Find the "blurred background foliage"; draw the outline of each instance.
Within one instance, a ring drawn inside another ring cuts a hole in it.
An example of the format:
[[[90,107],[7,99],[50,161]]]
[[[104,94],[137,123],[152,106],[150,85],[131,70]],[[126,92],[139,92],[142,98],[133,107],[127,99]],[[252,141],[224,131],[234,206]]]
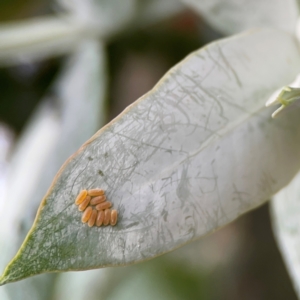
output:
[[[42,275],[0,288],[7,299],[79,299],[101,299],[114,300],[137,299],[186,299],[221,300],[297,299],[272,234],[267,204],[243,217],[210,236],[155,259],[133,266],[73,273]],[[223,35],[214,30],[197,14],[184,6],[177,9],[167,10],[152,23],[124,27],[106,40],[106,54],[107,88],[105,94],[105,112],[103,125],[119,114],[123,109],[152,88],[165,72],[191,52],[216,39]],[[65,54],[55,57],[50,57],[40,60],[26,60],[7,66],[0,66],[0,101],[1,189],[10,168],[10,159],[19,140],[33,116],[49,91],[51,86],[62,70],[69,55]],[[0,5],[0,27],[3,22],[53,15],[63,9],[55,2],[36,0],[1,0]],[[24,213],[26,221],[19,218],[15,224],[19,235],[13,249],[17,249],[33,220],[38,205],[32,205],[29,212]],[[3,256],[11,258],[15,253],[10,253]],[[8,250],[2,247],[1,254]]]

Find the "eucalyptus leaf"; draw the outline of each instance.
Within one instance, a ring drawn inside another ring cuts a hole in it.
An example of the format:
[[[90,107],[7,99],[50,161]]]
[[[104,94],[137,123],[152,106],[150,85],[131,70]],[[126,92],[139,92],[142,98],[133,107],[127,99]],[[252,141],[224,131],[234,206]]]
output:
[[[113,121],[100,130],[67,160],[55,177],[41,204],[34,224],[18,253],[5,270],[0,280],[3,284],[45,272],[92,269],[108,266],[125,265],[149,259],[172,250],[215,230],[265,202],[272,195],[288,183],[300,168],[300,114],[291,113],[287,118],[271,119],[271,110],[265,107],[265,102],[274,91],[294,79],[300,67],[300,57],[297,43],[292,36],[281,31],[266,29],[257,29],[232,38],[221,40],[195,52],[169,71],[152,90],[128,108]],[[81,214],[73,202],[82,188],[104,188],[107,196],[119,213],[119,221],[115,227],[90,228],[81,222]],[[83,124],[79,122],[76,131]]]
[[[299,13],[298,5],[296,0],[263,0],[265,1],[257,0],[187,0],[181,0],[190,6],[200,13],[211,25],[224,34],[231,34],[238,33],[244,30],[250,29],[254,27],[261,27],[266,26],[284,30],[291,33],[294,33]]]
[[[274,196],[274,198],[271,202],[271,210],[273,223],[273,227],[276,238],[291,278],[299,298],[300,298],[300,262],[299,258],[300,250],[300,220],[299,216],[300,212],[300,205],[299,201],[300,197],[300,173],[298,173],[291,183]]]

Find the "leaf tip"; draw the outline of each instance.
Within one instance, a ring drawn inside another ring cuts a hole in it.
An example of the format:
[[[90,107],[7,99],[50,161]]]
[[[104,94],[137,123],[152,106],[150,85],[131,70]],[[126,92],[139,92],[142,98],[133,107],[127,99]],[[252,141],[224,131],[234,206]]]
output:
[[[2,286],[9,282],[9,278],[10,277],[6,276],[6,272],[4,271],[5,272],[1,275],[0,280],[0,286]]]

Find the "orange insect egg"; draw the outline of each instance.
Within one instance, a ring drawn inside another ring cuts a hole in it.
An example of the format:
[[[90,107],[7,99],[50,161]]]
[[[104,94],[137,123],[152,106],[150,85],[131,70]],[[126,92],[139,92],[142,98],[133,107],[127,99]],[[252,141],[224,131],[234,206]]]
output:
[[[115,226],[117,222],[117,219],[118,215],[117,210],[111,210],[110,220],[110,224],[111,226]]]
[[[104,216],[103,225],[108,225],[110,223],[111,211],[110,209],[106,209],[104,212]]]
[[[87,191],[88,193],[88,195],[93,196],[99,196],[104,195],[105,191],[104,193],[104,190],[100,189],[92,189]]]
[[[96,220],[96,224],[98,227],[101,226],[104,220],[104,214],[105,216],[103,209],[102,211],[98,211],[97,219]]]
[[[104,195],[102,196],[98,196],[91,199],[90,204],[92,205],[96,205],[105,201],[106,200],[106,196]]]
[[[97,211],[96,210],[92,210],[92,213],[88,221],[88,226],[90,227],[94,226],[96,219],[97,215]]]
[[[89,205],[91,198],[90,196],[86,196],[86,197],[83,202],[79,205],[78,210],[81,211],[85,210],[85,208]]]
[[[87,207],[87,208],[82,215],[82,219],[81,219],[83,223],[86,223],[90,218],[93,212],[93,210],[91,206]]]
[[[108,202],[104,202],[97,205],[96,208],[98,210],[104,210],[110,208],[112,206],[111,202],[110,202],[106,201]]]
[[[82,203],[85,199],[87,195],[87,190],[81,190],[77,197],[75,201],[75,204],[78,205]]]

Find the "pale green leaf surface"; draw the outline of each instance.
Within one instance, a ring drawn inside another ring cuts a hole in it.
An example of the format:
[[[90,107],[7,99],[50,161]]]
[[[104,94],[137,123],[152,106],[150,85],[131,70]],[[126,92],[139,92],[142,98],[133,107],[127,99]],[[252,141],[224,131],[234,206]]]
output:
[[[284,30],[293,33],[295,29],[299,12],[298,6],[296,0],[250,0],[181,0],[185,3],[192,7],[212,25],[216,29],[225,34],[234,34],[255,27],[271,27]]]
[[[128,108],[111,123],[99,131],[67,161],[56,176],[41,205],[34,225],[17,255],[6,269],[1,279],[2,284],[45,272],[89,269],[113,265],[123,265],[151,258],[174,249],[217,229],[264,202],[274,193],[287,184],[300,168],[300,120],[298,114],[290,114],[288,118],[271,119],[271,110],[265,107],[265,102],[274,90],[293,80],[300,68],[300,57],[298,47],[293,37],[283,32],[264,29],[252,31],[242,35],[214,43],[192,54],[168,72],[154,89]],[[108,198],[119,212],[119,221],[116,227],[91,228],[81,223],[81,214],[73,202],[81,188],[104,187]]]
[[[300,173],[298,173],[291,183],[274,196],[274,198],[271,202],[271,210],[273,223],[273,227],[276,238],[290,275],[299,298],[300,296],[300,259],[299,261],[300,253],[300,217],[299,219],[300,211]]]

